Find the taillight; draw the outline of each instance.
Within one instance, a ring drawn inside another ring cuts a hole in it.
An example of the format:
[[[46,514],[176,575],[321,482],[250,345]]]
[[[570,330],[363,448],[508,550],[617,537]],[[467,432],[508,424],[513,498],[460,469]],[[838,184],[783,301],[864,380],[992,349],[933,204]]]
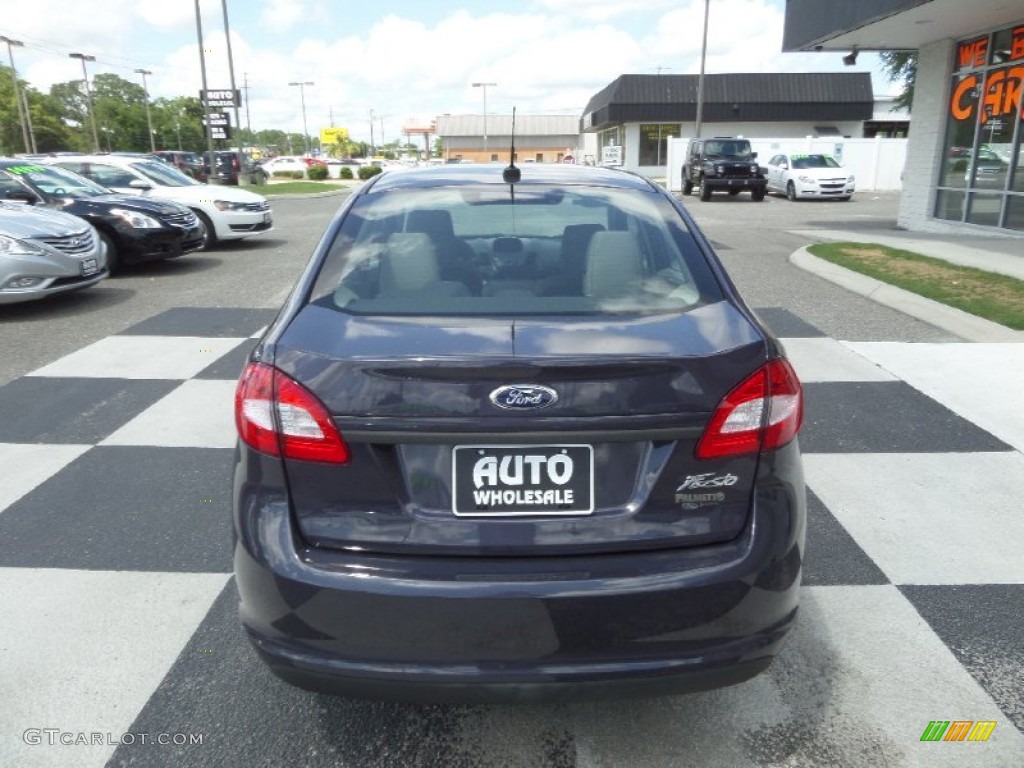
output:
[[[801,427],[803,414],[803,393],[798,378],[787,360],[781,358],[770,361],[728,393],[719,404],[696,448],[696,458],[710,459],[777,449],[794,439]]]
[[[310,461],[340,464],[347,463],[350,456],[348,447],[323,404],[303,386],[272,366],[262,363],[250,363],[243,372],[236,389],[235,402],[235,414],[237,430],[242,441],[252,448],[268,455]]]

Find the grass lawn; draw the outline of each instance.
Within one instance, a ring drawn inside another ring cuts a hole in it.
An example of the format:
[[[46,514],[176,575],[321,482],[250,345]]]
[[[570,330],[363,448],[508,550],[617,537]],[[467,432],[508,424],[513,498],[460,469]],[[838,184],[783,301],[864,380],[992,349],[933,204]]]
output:
[[[1024,330],[1024,282],[1015,278],[955,264],[914,253],[871,243],[824,243],[812,245],[808,249],[813,255],[849,269],[1016,330]]]
[[[302,193],[306,194],[320,192],[338,191],[346,188],[335,183],[295,180],[297,181],[277,182],[258,188],[258,192],[264,195],[295,194]]]

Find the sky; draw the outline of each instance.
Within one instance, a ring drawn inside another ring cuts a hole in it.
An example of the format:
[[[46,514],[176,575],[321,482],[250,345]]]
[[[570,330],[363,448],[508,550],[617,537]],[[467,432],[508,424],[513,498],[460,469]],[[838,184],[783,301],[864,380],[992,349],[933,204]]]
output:
[[[268,128],[303,131],[302,95],[310,134],[330,125],[348,128],[353,140],[369,140],[371,109],[377,145],[397,138],[405,124],[421,124],[440,114],[482,114],[485,90],[489,114],[560,114],[580,114],[591,97],[621,74],[683,74],[699,72],[704,0],[259,0],[226,0],[237,88],[248,83],[248,118],[243,107],[239,120],[257,130]],[[81,62],[68,57],[71,51],[96,56],[88,65],[90,78],[105,71],[141,83],[137,69],[146,69],[151,98],[197,95],[202,82],[194,0],[0,0],[0,34],[25,43],[13,51],[19,76],[44,93],[52,84],[81,78]],[[781,53],[785,0],[710,0],[706,73],[872,71],[876,96],[899,91],[879,71],[877,55],[862,53],[855,67],[844,67],[839,53]],[[208,88],[230,88],[230,80],[222,0],[200,0]],[[315,83],[301,89],[287,84],[298,81]],[[473,82],[495,83],[485,89],[472,87]]]

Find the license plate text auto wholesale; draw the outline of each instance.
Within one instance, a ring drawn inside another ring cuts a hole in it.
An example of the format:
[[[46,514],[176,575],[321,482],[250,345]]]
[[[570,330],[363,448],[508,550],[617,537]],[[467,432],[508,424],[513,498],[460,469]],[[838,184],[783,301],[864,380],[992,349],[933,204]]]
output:
[[[488,445],[484,446],[457,446],[453,448],[453,513],[458,516],[477,515],[500,516],[536,515],[585,515],[593,512],[593,448],[589,445],[527,445],[509,446]]]

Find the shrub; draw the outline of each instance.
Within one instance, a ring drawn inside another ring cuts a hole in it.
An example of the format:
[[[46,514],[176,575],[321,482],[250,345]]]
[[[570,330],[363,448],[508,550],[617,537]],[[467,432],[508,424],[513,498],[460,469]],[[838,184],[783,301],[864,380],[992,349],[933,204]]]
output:
[[[274,171],[273,176],[277,178],[303,179],[306,174],[302,171]]]
[[[353,179],[353,173],[351,167],[347,166],[343,166],[340,170],[339,178],[344,179]]]
[[[307,175],[310,180],[321,181],[328,177],[328,167],[324,165],[312,165],[307,170]]]
[[[358,177],[362,180],[366,180],[382,172],[382,167],[371,165],[360,166],[358,173]]]

